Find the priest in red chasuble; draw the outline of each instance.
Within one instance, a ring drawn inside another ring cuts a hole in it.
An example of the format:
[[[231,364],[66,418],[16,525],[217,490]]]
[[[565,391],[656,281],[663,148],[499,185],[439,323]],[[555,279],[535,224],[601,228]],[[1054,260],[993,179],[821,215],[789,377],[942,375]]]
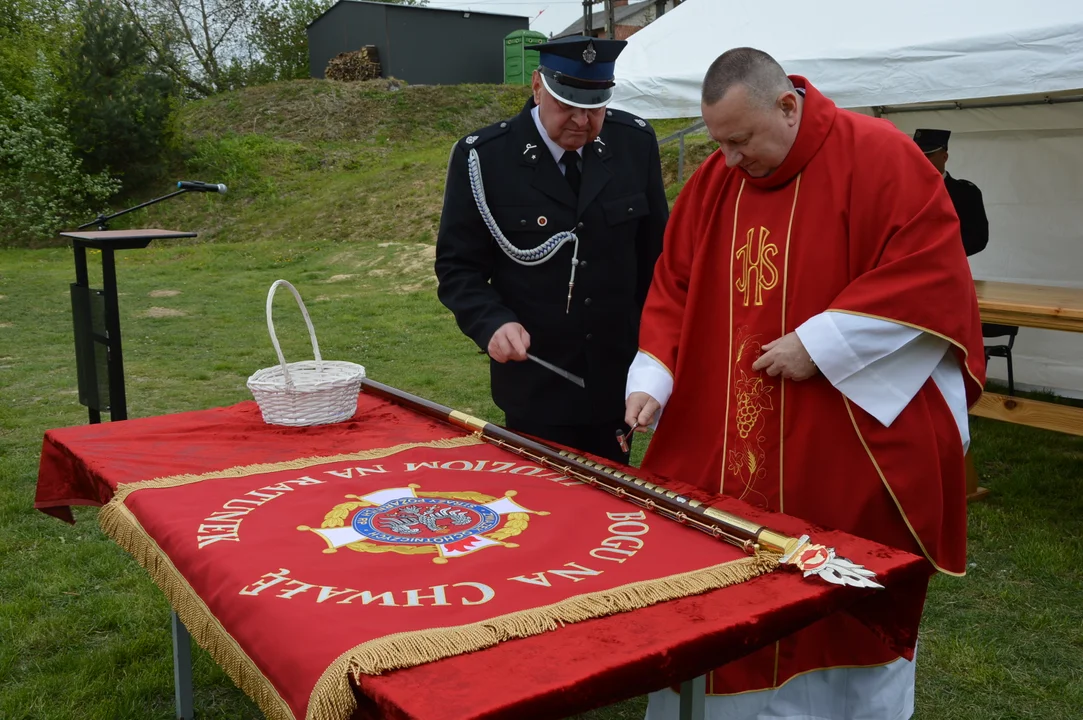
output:
[[[888,122],[839,109],[804,77],[788,76],[768,54],[742,47],[718,57],[703,80],[702,112],[709,132],[720,147],[693,175],[677,199],[641,321],[640,350],[628,374],[626,421],[657,427],[643,464],[649,471],[923,555],[932,570],[960,576],[965,570],[966,516],[964,453],[969,442],[967,411],[981,393],[985,372],[976,292],[960,239],[959,222],[941,178],[907,136]],[[913,713],[914,653],[888,647],[852,615],[837,614],[708,676],[709,719],[903,720]],[[677,695],[666,690],[652,695],[647,719],[676,718]]]

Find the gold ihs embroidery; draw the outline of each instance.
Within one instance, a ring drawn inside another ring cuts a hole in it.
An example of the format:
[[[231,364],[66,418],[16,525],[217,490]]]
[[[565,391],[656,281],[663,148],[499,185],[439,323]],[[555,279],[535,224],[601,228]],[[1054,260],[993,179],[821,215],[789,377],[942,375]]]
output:
[[[743,293],[743,305],[749,306],[750,296],[754,293],[754,304],[760,307],[763,303],[763,291],[772,289],[778,284],[779,272],[769,258],[778,254],[777,244],[766,242],[771,232],[766,228],[761,226],[758,230],[758,238],[756,228],[751,228],[747,231],[745,244],[736,249],[736,257],[741,260],[741,276],[735,282],[736,291]]]

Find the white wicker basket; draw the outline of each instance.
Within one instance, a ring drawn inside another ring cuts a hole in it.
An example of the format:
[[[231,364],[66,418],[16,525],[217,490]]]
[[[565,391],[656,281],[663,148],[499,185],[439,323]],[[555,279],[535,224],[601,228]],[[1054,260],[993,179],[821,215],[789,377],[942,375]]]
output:
[[[266,304],[266,314],[269,333],[280,364],[276,366],[259,370],[248,379],[247,384],[260,408],[265,422],[276,425],[305,426],[338,423],[355,415],[361,382],[365,375],[364,366],[349,362],[322,360],[313,326],[306,308],[298,292],[292,284],[284,280],[277,280],[269,289]],[[315,360],[287,364],[277,339],[272,318],[272,302],[278,286],[285,286],[295,297],[308,328]]]

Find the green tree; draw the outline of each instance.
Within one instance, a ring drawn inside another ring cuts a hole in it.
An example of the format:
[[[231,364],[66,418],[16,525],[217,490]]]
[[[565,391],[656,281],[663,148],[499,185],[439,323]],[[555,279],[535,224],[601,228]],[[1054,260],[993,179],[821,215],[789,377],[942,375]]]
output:
[[[33,96],[34,86],[33,72],[39,61],[39,53],[43,54],[49,67],[56,68],[58,63],[58,50],[70,33],[72,22],[72,14],[66,0],[0,0],[0,82],[10,91],[25,97]]]
[[[56,96],[57,81],[52,77],[45,57],[42,53],[31,75],[32,91],[26,95],[13,92],[0,82],[0,107],[5,109],[0,115],[0,240],[30,240],[50,237],[64,226],[75,224],[80,219],[94,214],[120,186],[105,173],[88,174],[83,171],[63,121],[63,113],[57,118],[51,112],[60,105]]]
[[[131,14],[134,24],[153,50],[157,58],[189,96],[201,97],[228,90],[246,83],[246,70],[252,63],[252,51],[248,41],[252,21],[260,4],[259,0],[119,0]]]
[[[79,15],[79,32],[62,55],[65,74],[63,81],[71,140],[90,173],[105,171],[122,178],[128,187],[153,179],[161,173],[171,139],[170,119],[175,96],[173,81],[152,58],[150,47],[131,20],[131,16],[117,0],[81,0]]]
[[[259,81],[265,82],[278,80],[301,79],[309,77],[308,40],[306,26],[330,7],[336,0],[273,0],[259,11],[253,23],[251,42],[260,59],[254,74]]]

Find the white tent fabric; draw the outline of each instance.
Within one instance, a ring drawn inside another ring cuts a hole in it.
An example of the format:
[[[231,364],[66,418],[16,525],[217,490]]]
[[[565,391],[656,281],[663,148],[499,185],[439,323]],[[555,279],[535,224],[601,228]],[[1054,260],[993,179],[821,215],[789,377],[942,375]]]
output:
[[[1083,97],[1083,16],[1076,1],[1038,0],[1023,5],[1003,0],[937,2],[918,0],[898,5],[840,0],[817,4],[785,0],[764,7],[764,15],[739,15],[735,4],[718,0],[688,0],[630,38],[616,65],[617,85],[613,106],[650,118],[699,117],[700,82],[711,61],[729,47],[753,46],[771,53],[790,74],[804,75],[839,105],[863,112],[877,111],[909,135],[918,127],[951,129],[949,173],[976,183],[982,190],[991,227],[988,249],[970,258],[974,277],[981,279],[1083,288],[1083,102],[1026,104],[1049,96],[1064,100]],[[1016,385],[1083,397],[1083,334],[1022,328],[1014,349]],[[990,360],[989,377],[1006,378],[1004,360]],[[959,100],[958,109],[936,109]]]
[[[749,6],[725,0],[687,0],[629,38],[629,45],[617,59],[614,106],[647,118],[698,117],[700,86],[704,72],[717,56],[731,47],[752,46],[770,53],[790,73],[808,77],[840,106],[850,108],[1053,92],[1083,88],[1083,17],[1078,0],[914,0],[902,3],[870,2],[866,0],[829,0],[815,3],[804,0],[781,0]]]
[[[884,115],[909,135],[918,127],[951,128],[948,169],[954,176],[969,179],[981,188],[990,224],[990,241],[986,250],[969,258],[975,278],[1043,285],[1083,287],[1083,102],[1062,105],[902,113]],[[1062,395],[1083,397],[1083,334],[1021,328],[1013,349],[1016,383],[1028,389],[1051,389]],[[993,357],[989,364],[989,377],[1006,379],[1006,362]]]

